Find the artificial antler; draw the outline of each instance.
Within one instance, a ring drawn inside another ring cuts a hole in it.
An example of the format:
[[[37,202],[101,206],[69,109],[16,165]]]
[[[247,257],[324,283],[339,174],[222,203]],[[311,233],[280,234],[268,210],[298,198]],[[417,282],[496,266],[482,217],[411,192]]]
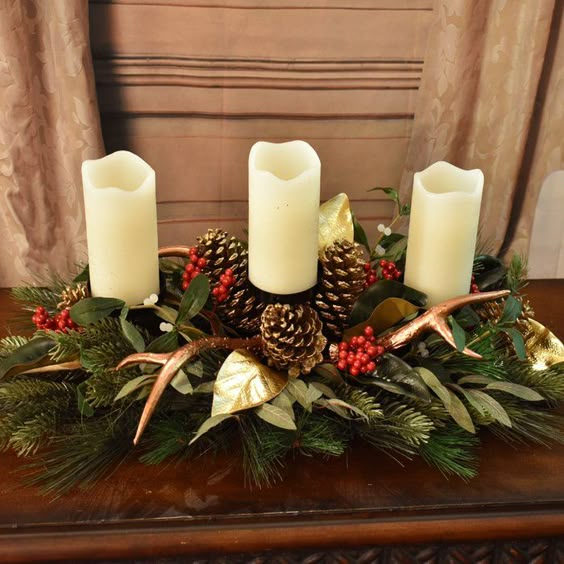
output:
[[[190,249],[191,247],[179,245],[180,246],[171,246],[163,247],[159,248],[159,257],[183,257],[190,258]]]
[[[118,370],[142,363],[154,364],[163,366],[154,384],[146,403],[138,425],[137,431],[133,443],[137,444],[149,421],[163,392],[183,365],[196,355],[204,350],[212,348],[220,348],[234,350],[240,348],[251,349],[260,347],[263,339],[256,337],[247,339],[239,338],[215,337],[209,337],[193,341],[181,347],[172,353],[139,353],[130,355],[120,362],[116,369]]]
[[[455,311],[468,304],[477,303],[498,299],[506,296],[510,293],[509,290],[487,292],[465,295],[448,300],[432,307],[420,316],[396,330],[385,335],[376,342],[388,351],[400,348],[415,339],[423,333],[433,331],[437,333],[448,343],[456,349],[456,346],[452,332],[447,320],[448,316]],[[466,347],[462,352],[472,358],[481,359],[481,355]]]

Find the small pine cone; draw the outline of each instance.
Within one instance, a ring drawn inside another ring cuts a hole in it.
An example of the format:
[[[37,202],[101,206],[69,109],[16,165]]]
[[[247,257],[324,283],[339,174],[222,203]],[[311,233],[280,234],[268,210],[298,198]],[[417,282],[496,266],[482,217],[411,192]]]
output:
[[[340,337],[346,325],[353,306],[364,287],[366,275],[364,268],[365,261],[361,247],[356,243],[345,240],[338,240],[326,249],[320,260],[322,267],[322,271],[316,292],[314,303],[325,328],[326,333],[332,340]]]
[[[61,293],[61,301],[57,304],[57,308],[61,310],[72,307],[75,304],[85,298],[89,297],[89,293],[87,284],[82,282],[71,285],[66,286],[64,290]]]
[[[322,334],[322,324],[316,311],[310,306],[306,304],[291,305],[287,304],[271,304],[266,307],[261,317],[261,335],[263,339],[263,349],[270,365],[283,370],[288,370],[290,376],[295,377],[309,373],[315,365],[319,364],[323,359],[322,353],[328,341]]]
[[[249,284],[247,275],[248,263],[248,252],[244,245],[235,237],[220,229],[209,229],[207,234],[198,238],[198,256],[206,259],[207,263],[202,272],[209,277],[212,285],[217,284],[221,276],[228,268],[232,270],[235,282],[226,301],[218,304],[217,312],[220,318],[228,325],[246,334],[255,334],[259,332],[260,324],[260,318],[264,305],[257,300]]]

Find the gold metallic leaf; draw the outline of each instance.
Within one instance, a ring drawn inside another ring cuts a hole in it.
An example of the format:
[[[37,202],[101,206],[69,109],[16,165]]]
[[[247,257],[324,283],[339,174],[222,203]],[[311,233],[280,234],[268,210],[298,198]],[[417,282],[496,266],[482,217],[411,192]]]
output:
[[[230,414],[261,405],[277,396],[286,386],[288,382],[288,375],[265,366],[250,351],[243,349],[237,349],[230,354],[221,366],[214,385],[214,394],[211,415]]]
[[[527,357],[532,364],[534,369],[543,370],[553,365],[564,361],[564,345],[551,331],[535,320],[528,318],[526,322],[524,333],[525,344]]]
[[[349,338],[353,336],[358,336],[362,334],[366,326],[371,326],[374,330],[374,334],[377,335],[389,329],[404,318],[417,312],[419,308],[408,301],[401,298],[391,297],[382,301],[374,310],[368,319],[361,323],[347,329],[344,333],[345,338]]]
[[[319,252],[320,254],[329,246],[336,241],[345,239],[351,242],[354,242],[354,230],[351,211],[348,196],[342,192],[320,206],[319,215]]]

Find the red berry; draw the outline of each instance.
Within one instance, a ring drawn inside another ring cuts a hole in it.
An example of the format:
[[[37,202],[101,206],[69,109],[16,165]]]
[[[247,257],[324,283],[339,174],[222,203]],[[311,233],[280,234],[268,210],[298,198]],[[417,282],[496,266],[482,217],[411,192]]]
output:
[[[225,274],[230,277],[234,276],[233,275],[233,273],[232,269],[229,268],[225,270]]]
[[[352,367],[349,372],[353,376],[357,376],[359,373],[359,369],[354,367]]]
[[[384,347],[380,346],[381,345],[376,345],[376,354],[377,356],[381,356],[385,351]]]
[[[368,363],[367,366],[366,366],[369,372],[373,372],[376,368],[376,364],[372,361]]]
[[[342,371],[346,370],[347,366],[347,364],[345,360],[339,360],[339,362],[337,364],[337,368]]]
[[[344,341],[342,342],[340,342],[338,346],[339,350],[345,350],[345,352],[348,348],[348,343]]]
[[[369,326],[366,326],[364,329],[364,335],[367,337],[369,337],[373,335],[374,331],[373,327]]]

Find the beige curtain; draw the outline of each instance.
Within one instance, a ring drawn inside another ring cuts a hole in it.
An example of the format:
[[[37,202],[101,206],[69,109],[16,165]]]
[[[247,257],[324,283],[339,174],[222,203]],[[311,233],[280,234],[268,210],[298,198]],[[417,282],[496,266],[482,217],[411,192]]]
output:
[[[484,171],[485,179],[481,217],[483,233],[495,252],[509,248],[526,252],[539,189],[543,179],[549,172],[563,167],[563,142],[562,65],[556,69],[551,60],[561,21],[561,6],[554,0],[435,0],[435,22],[430,34],[421,87],[419,92],[413,131],[401,187],[404,197],[410,196],[413,173],[438,160],[446,160],[463,168],[479,168]],[[540,139],[535,123],[541,121]],[[563,41],[561,36],[557,50],[562,51]],[[550,89],[543,94],[544,85]]]
[[[0,0],[0,286],[13,286],[53,270],[65,276],[77,262],[86,258],[85,232],[82,205],[80,168],[82,160],[101,156],[103,149],[89,43],[87,0]]]

